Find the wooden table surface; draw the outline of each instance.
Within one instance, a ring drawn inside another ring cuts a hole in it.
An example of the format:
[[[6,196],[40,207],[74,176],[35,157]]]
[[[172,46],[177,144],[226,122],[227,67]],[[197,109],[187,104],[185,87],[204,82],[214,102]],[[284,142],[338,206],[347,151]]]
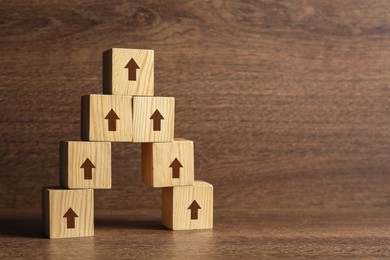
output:
[[[68,256],[126,258],[159,257],[170,258],[199,257],[292,257],[349,258],[390,257],[390,72],[390,1],[380,0],[312,1],[307,0],[211,1],[44,1],[21,1],[5,1],[0,7],[0,240],[0,257],[7,258],[22,256],[29,258],[64,258]],[[58,185],[59,141],[80,139],[80,95],[102,93],[102,52],[113,47],[155,49],[155,95],[176,97],[175,136],[193,140],[195,145],[195,178],[214,184],[215,229],[211,231],[169,232],[160,226],[161,190],[148,188],[140,182],[140,144],[115,143],[112,147],[112,189],[95,191],[96,229],[95,238],[54,240],[42,239],[39,213],[41,205],[41,187]]]
[[[354,259],[359,258],[390,258],[390,232],[389,209],[342,209],[338,210],[326,209],[266,209],[249,208],[237,210],[232,209],[216,210],[215,228],[211,230],[185,231],[169,231],[160,224],[159,211],[149,210],[99,212],[95,220],[95,237],[84,238],[52,239],[44,239],[40,225],[40,217],[33,214],[3,214],[0,221],[3,226],[0,235],[0,258],[24,257],[30,259],[74,259],[105,258],[116,259],[127,258],[140,259],[146,258],[173,259],[194,258],[198,259],[213,258],[271,258],[322,258],[333,259],[343,257]]]

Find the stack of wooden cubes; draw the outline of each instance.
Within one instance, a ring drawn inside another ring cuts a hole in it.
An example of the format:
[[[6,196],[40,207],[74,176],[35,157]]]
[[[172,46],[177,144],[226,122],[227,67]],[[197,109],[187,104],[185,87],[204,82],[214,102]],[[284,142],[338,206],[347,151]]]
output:
[[[142,143],[142,170],[143,182],[151,187],[162,188],[162,224],[173,230],[205,229],[213,227],[213,185],[202,181],[194,181],[194,146],[192,141],[174,137],[175,98],[171,97],[154,97],[154,50],[145,50],[114,48],[103,53],[103,94],[93,94],[82,97],[82,141],[69,141],[60,143],[60,187],[43,188],[43,214],[45,234],[51,238],[94,236],[94,189],[111,189],[111,142],[129,142]]]

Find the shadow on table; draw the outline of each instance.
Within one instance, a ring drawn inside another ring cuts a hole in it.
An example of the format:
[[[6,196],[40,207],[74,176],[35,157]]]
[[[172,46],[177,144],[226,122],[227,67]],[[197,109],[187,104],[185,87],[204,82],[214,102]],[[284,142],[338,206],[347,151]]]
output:
[[[19,216],[16,218],[9,216],[0,216],[0,237],[8,237],[13,236],[17,237],[40,238],[44,238],[42,223],[41,219],[38,217],[26,216],[24,219]]]
[[[102,218],[99,218],[95,219],[95,228],[112,228],[131,229],[135,229],[154,230],[168,230],[161,223],[160,221],[154,220],[136,220],[116,219]]]
[[[16,218],[12,216],[0,216],[0,237],[16,237],[39,238],[45,238],[43,231],[42,221],[41,218],[32,216],[17,216]],[[95,228],[107,228],[130,229],[160,230],[167,230],[159,221],[147,220],[131,220],[121,219],[97,218],[95,221]]]

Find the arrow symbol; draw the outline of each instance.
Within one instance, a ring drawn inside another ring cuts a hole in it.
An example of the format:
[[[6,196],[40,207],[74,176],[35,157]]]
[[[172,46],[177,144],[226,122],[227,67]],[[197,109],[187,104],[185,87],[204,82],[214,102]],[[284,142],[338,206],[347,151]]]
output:
[[[195,199],[190,206],[187,208],[191,210],[191,219],[198,219],[198,210],[201,209],[201,208],[197,202],[196,201]]]
[[[137,64],[133,58],[127,63],[128,64],[124,67],[128,69],[128,80],[131,81],[136,81],[136,73],[137,69],[141,69],[140,68]]]
[[[179,160],[176,157],[171,164],[170,163],[170,166],[168,166],[172,168],[172,178],[180,178],[180,168],[182,168],[183,167]]]
[[[161,129],[161,120],[164,120],[163,116],[161,114],[158,110],[159,109],[156,109],[152,116],[149,118],[153,120],[153,131],[160,131]]]
[[[69,208],[68,210],[63,217],[63,218],[67,218],[67,227],[68,229],[73,228],[75,228],[75,218],[79,216],[71,209],[73,208]]]
[[[114,111],[112,108],[109,113],[106,115],[105,119],[108,119],[108,130],[111,131],[116,131],[116,120],[119,119],[120,119]]]
[[[88,159],[90,158],[87,158],[81,166],[80,168],[84,168],[84,178],[85,180],[89,179],[88,180],[92,179],[92,168],[96,168],[93,163]]]

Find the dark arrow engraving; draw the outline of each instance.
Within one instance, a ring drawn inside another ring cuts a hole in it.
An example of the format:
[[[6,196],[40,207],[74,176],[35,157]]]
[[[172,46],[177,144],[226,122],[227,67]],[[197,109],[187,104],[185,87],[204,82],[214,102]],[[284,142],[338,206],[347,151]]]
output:
[[[198,210],[202,208],[198,204],[195,199],[190,206],[187,208],[191,210],[191,219],[194,220],[198,219]]]
[[[80,168],[84,168],[84,179],[88,180],[92,179],[92,168],[96,168],[93,163],[88,159],[90,158],[87,158],[81,166]]]
[[[161,131],[161,120],[164,120],[164,118],[158,110],[159,109],[156,109],[152,116],[149,118],[153,120],[153,131]]]
[[[184,167],[183,166],[177,158],[175,158],[172,163],[171,163],[169,167],[172,168],[172,178],[180,178],[180,168]]]
[[[116,120],[119,120],[120,119],[117,115],[113,109],[111,109],[109,113],[106,115],[105,119],[108,119],[108,130],[111,131],[116,131]]]
[[[128,69],[128,80],[131,81],[136,81],[136,75],[137,69],[141,69],[140,68],[133,58],[127,63],[128,64],[124,67]]]
[[[69,208],[68,210],[63,217],[66,218],[67,218],[67,227],[68,229],[75,228],[75,218],[79,216],[71,209],[73,208]]]

